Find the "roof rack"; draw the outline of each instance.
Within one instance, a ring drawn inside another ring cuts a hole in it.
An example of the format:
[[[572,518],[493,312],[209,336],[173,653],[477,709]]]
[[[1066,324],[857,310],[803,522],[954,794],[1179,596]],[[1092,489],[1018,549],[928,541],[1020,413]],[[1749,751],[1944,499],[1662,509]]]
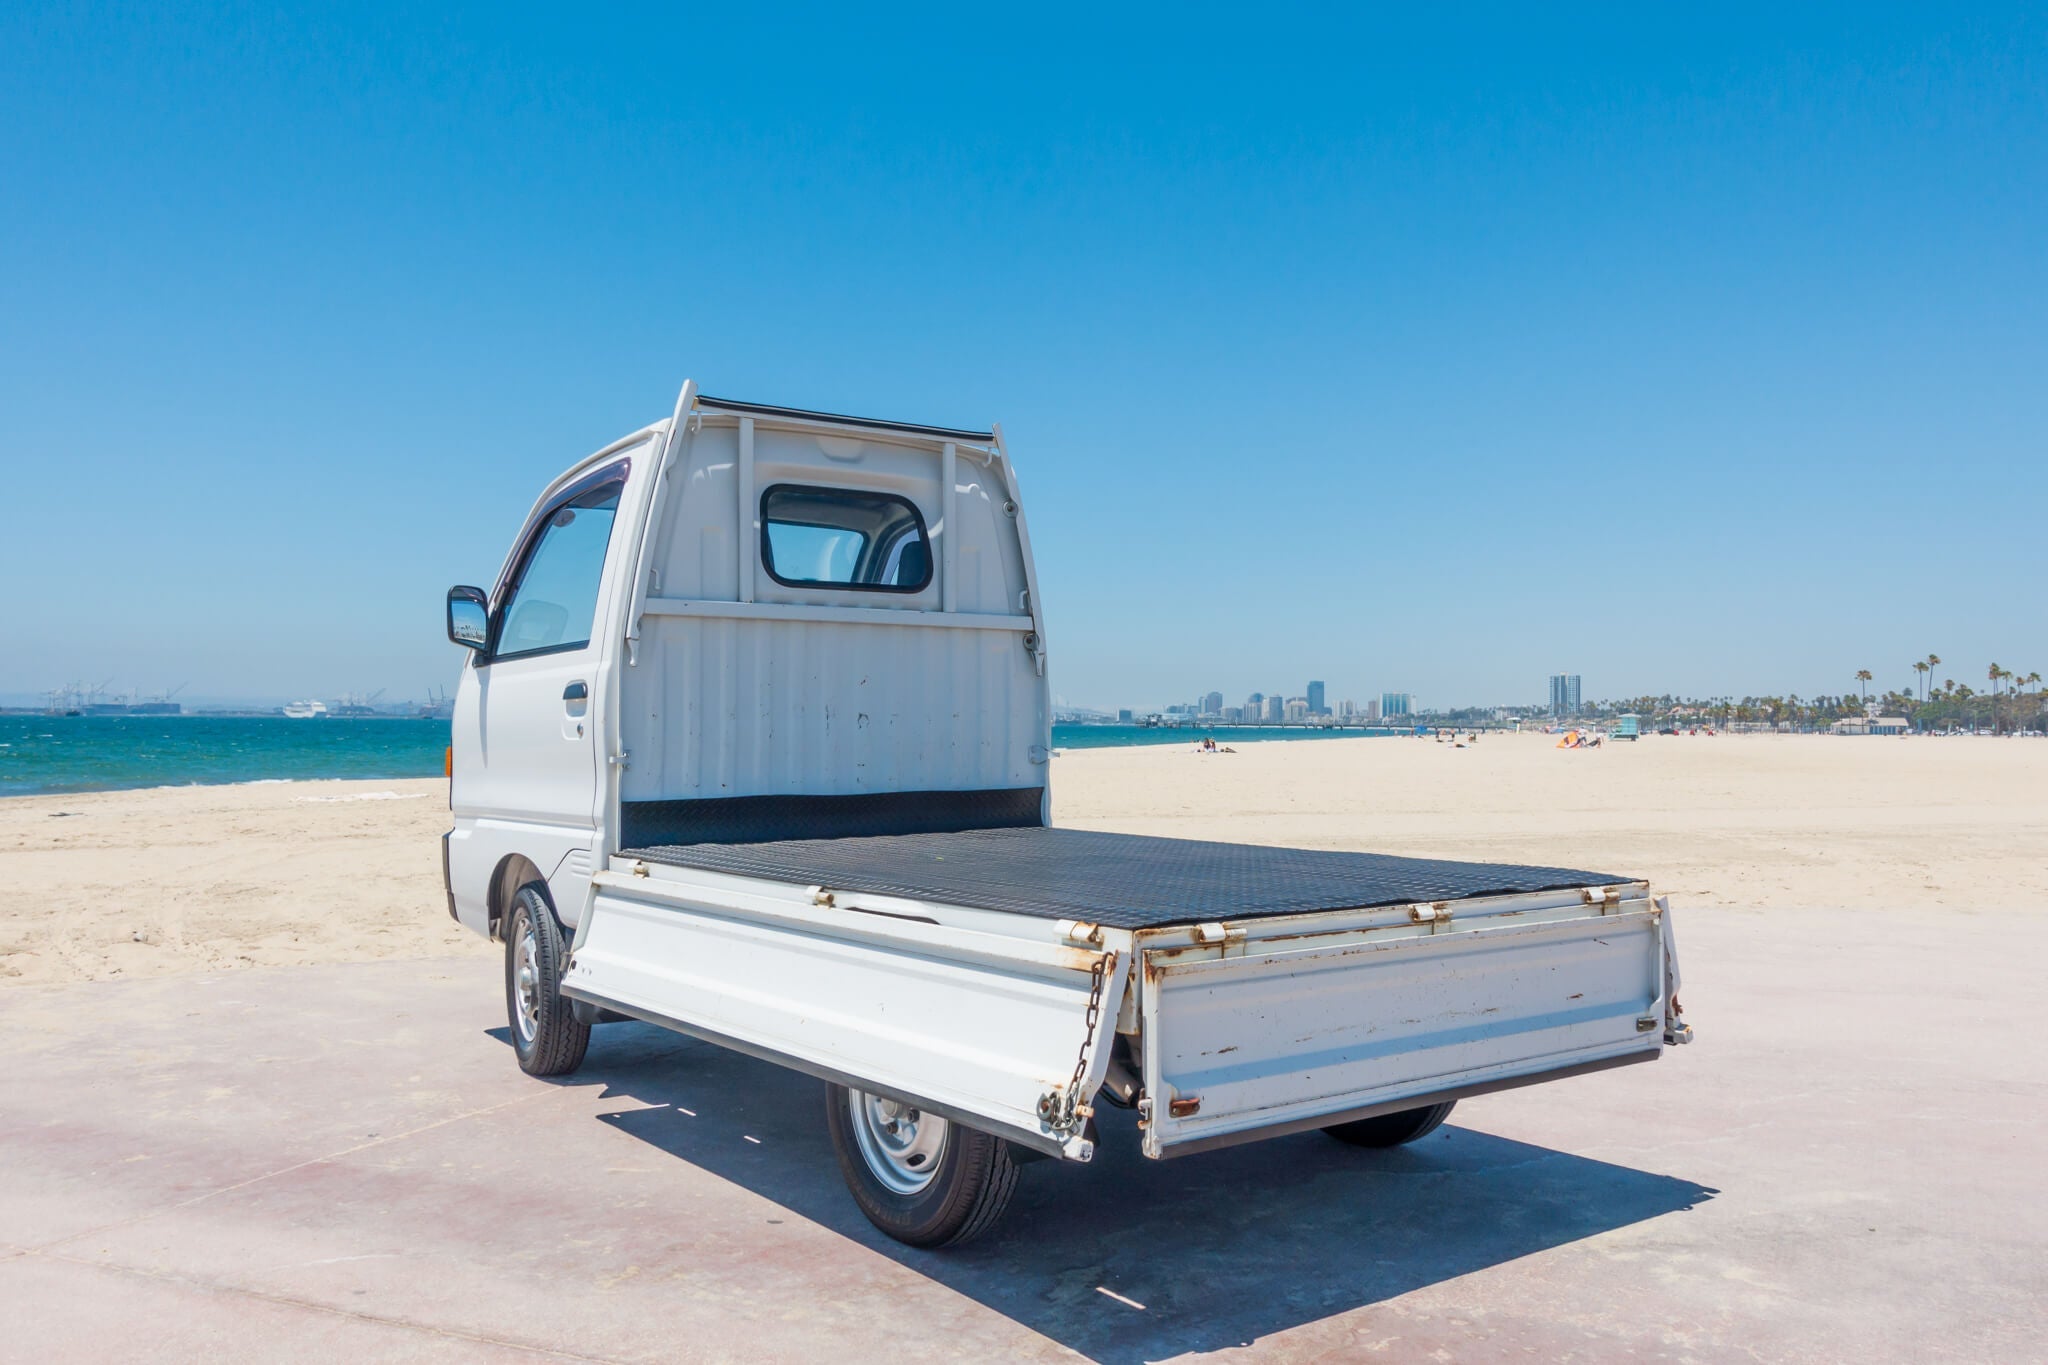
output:
[[[958,429],[845,415],[718,398],[704,395],[697,398],[696,405],[701,410],[827,422],[842,426],[912,433],[945,439],[990,442],[995,440],[995,432]]]

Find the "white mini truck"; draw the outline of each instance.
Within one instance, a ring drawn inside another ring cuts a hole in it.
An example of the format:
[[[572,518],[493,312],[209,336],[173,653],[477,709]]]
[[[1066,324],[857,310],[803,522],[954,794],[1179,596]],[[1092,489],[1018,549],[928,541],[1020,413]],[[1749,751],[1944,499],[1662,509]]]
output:
[[[1163,839],[1051,827],[1047,636],[1020,493],[1001,431],[954,430],[713,399],[686,382],[671,416],[577,462],[540,494],[490,592],[459,586],[448,595],[448,635],[471,651],[455,699],[446,877],[451,915],[505,945],[505,997],[520,1066],[538,1076],[577,1068],[593,1024],[632,1017],[822,1077],[838,1160],[859,1207],[884,1233],[917,1246],[960,1242],[994,1224],[1026,1158],[1091,1159],[1100,1103],[1136,1110],[1144,1154],[1157,1159],[1315,1128],[1366,1148],[1409,1142],[1436,1128],[1458,1098],[1657,1058],[1665,1044],[1686,1041],[1668,909],[1639,880],[1590,872]]]

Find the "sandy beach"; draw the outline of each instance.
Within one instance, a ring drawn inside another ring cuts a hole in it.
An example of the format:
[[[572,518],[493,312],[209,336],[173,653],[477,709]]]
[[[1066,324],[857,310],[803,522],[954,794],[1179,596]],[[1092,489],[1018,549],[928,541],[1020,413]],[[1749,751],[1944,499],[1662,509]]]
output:
[[[1140,832],[1560,863],[1645,876],[1673,896],[1696,1043],[1657,1063],[1470,1099],[1425,1146],[1368,1154],[1308,1133],[1162,1163],[1142,1159],[1132,1118],[1109,1110],[1098,1160],[1028,1167],[1006,1232],[962,1255],[909,1253],[871,1228],[843,1190],[810,1077],[645,1025],[603,1027],[577,1075],[546,1084],[520,1073],[508,1047],[496,949],[448,921],[435,844],[448,819],[442,781],[261,784],[0,801],[0,865],[14,894],[0,923],[0,1011],[14,1074],[0,1117],[0,1298],[22,1359],[596,1360],[819,1359],[847,1340],[886,1339],[905,1361],[1239,1359],[2036,1361],[2048,1256],[2033,1210],[2041,1207],[2043,1063],[2010,1040],[2048,955],[2048,744],[2026,741],[1680,737],[1574,754],[1533,736],[1483,738],[1475,748],[1386,739],[1270,743],[1211,758],[1182,747],[1072,751],[1053,760],[1060,822]]]
[[[1213,757],[1179,746],[1065,751],[1054,760],[1055,819],[1060,824],[1182,837],[1565,865],[1647,877],[1680,907],[1922,909],[1960,912],[2048,903],[2048,743],[1970,738],[1848,739],[1796,736],[1653,737],[1583,753],[1557,750],[1546,735],[1494,735],[1466,749],[1424,740],[1364,739],[1252,744]],[[11,896],[0,926],[0,982],[43,983],[492,951],[446,917],[435,838],[448,824],[443,780],[261,783],[0,800],[0,861]]]

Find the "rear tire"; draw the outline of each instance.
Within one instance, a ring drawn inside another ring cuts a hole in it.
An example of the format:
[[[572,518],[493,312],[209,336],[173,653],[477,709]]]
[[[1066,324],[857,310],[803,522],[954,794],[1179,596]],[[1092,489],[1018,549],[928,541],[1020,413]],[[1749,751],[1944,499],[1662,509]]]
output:
[[[1348,1144],[1368,1148],[1390,1148],[1415,1141],[1427,1135],[1442,1124],[1454,1107],[1455,1100],[1434,1105],[1329,1126],[1322,1131]]]
[[[571,1002],[558,993],[568,956],[567,945],[541,884],[532,882],[518,891],[505,925],[505,983],[509,1026],[521,1070],[533,1076],[557,1076],[573,1072],[585,1057],[591,1029],[575,1018]]]
[[[963,1244],[985,1233],[998,1220],[1014,1192],[1017,1170],[1006,1141],[919,1110],[909,1103],[831,1083],[826,1096],[828,1126],[845,1182],[864,1215],[883,1233],[908,1245],[930,1248]]]

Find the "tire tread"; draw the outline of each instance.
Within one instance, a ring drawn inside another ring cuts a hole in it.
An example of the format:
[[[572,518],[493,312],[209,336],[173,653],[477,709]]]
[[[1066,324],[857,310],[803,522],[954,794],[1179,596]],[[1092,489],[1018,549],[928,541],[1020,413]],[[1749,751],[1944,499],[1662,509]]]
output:
[[[972,1208],[966,1220],[957,1232],[940,1245],[955,1246],[970,1242],[985,1234],[1002,1216],[1015,1192],[1019,1167],[1011,1157],[1007,1143],[993,1138],[996,1149],[983,1179],[972,1197]]]
[[[550,902],[538,883],[530,883],[517,893],[516,908],[506,930],[508,1017],[522,1070],[536,1077],[553,1077],[575,1072],[587,1053],[591,1027],[575,1019],[571,1002],[558,992],[568,952]],[[515,1008],[511,996],[511,965],[516,948],[517,924],[522,913],[534,923],[542,998],[534,1043],[530,1052],[518,1052],[517,1018],[509,1018]]]
[[[908,1245],[932,1249],[959,1246],[986,1234],[1000,1220],[1017,1188],[1018,1168],[1006,1140],[954,1123],[938,1180],[946,1185],[942,1196],[929,1189],[908,1205],[876,1182],[860,1150],[848,1116],[848,1092],[842,1085],[826,1085],[828,1127],[844,1180],[860,1211],[883,1233]]]
[[[1375,1149],[1385,1149],[1414,1142],[1428,1135],[1442,1124],[1454,1108],[1456,1101],[1446,1101],[1441,1103],[1329,1126],[1323,1129],[1327,1134],[1350,1145]]]

